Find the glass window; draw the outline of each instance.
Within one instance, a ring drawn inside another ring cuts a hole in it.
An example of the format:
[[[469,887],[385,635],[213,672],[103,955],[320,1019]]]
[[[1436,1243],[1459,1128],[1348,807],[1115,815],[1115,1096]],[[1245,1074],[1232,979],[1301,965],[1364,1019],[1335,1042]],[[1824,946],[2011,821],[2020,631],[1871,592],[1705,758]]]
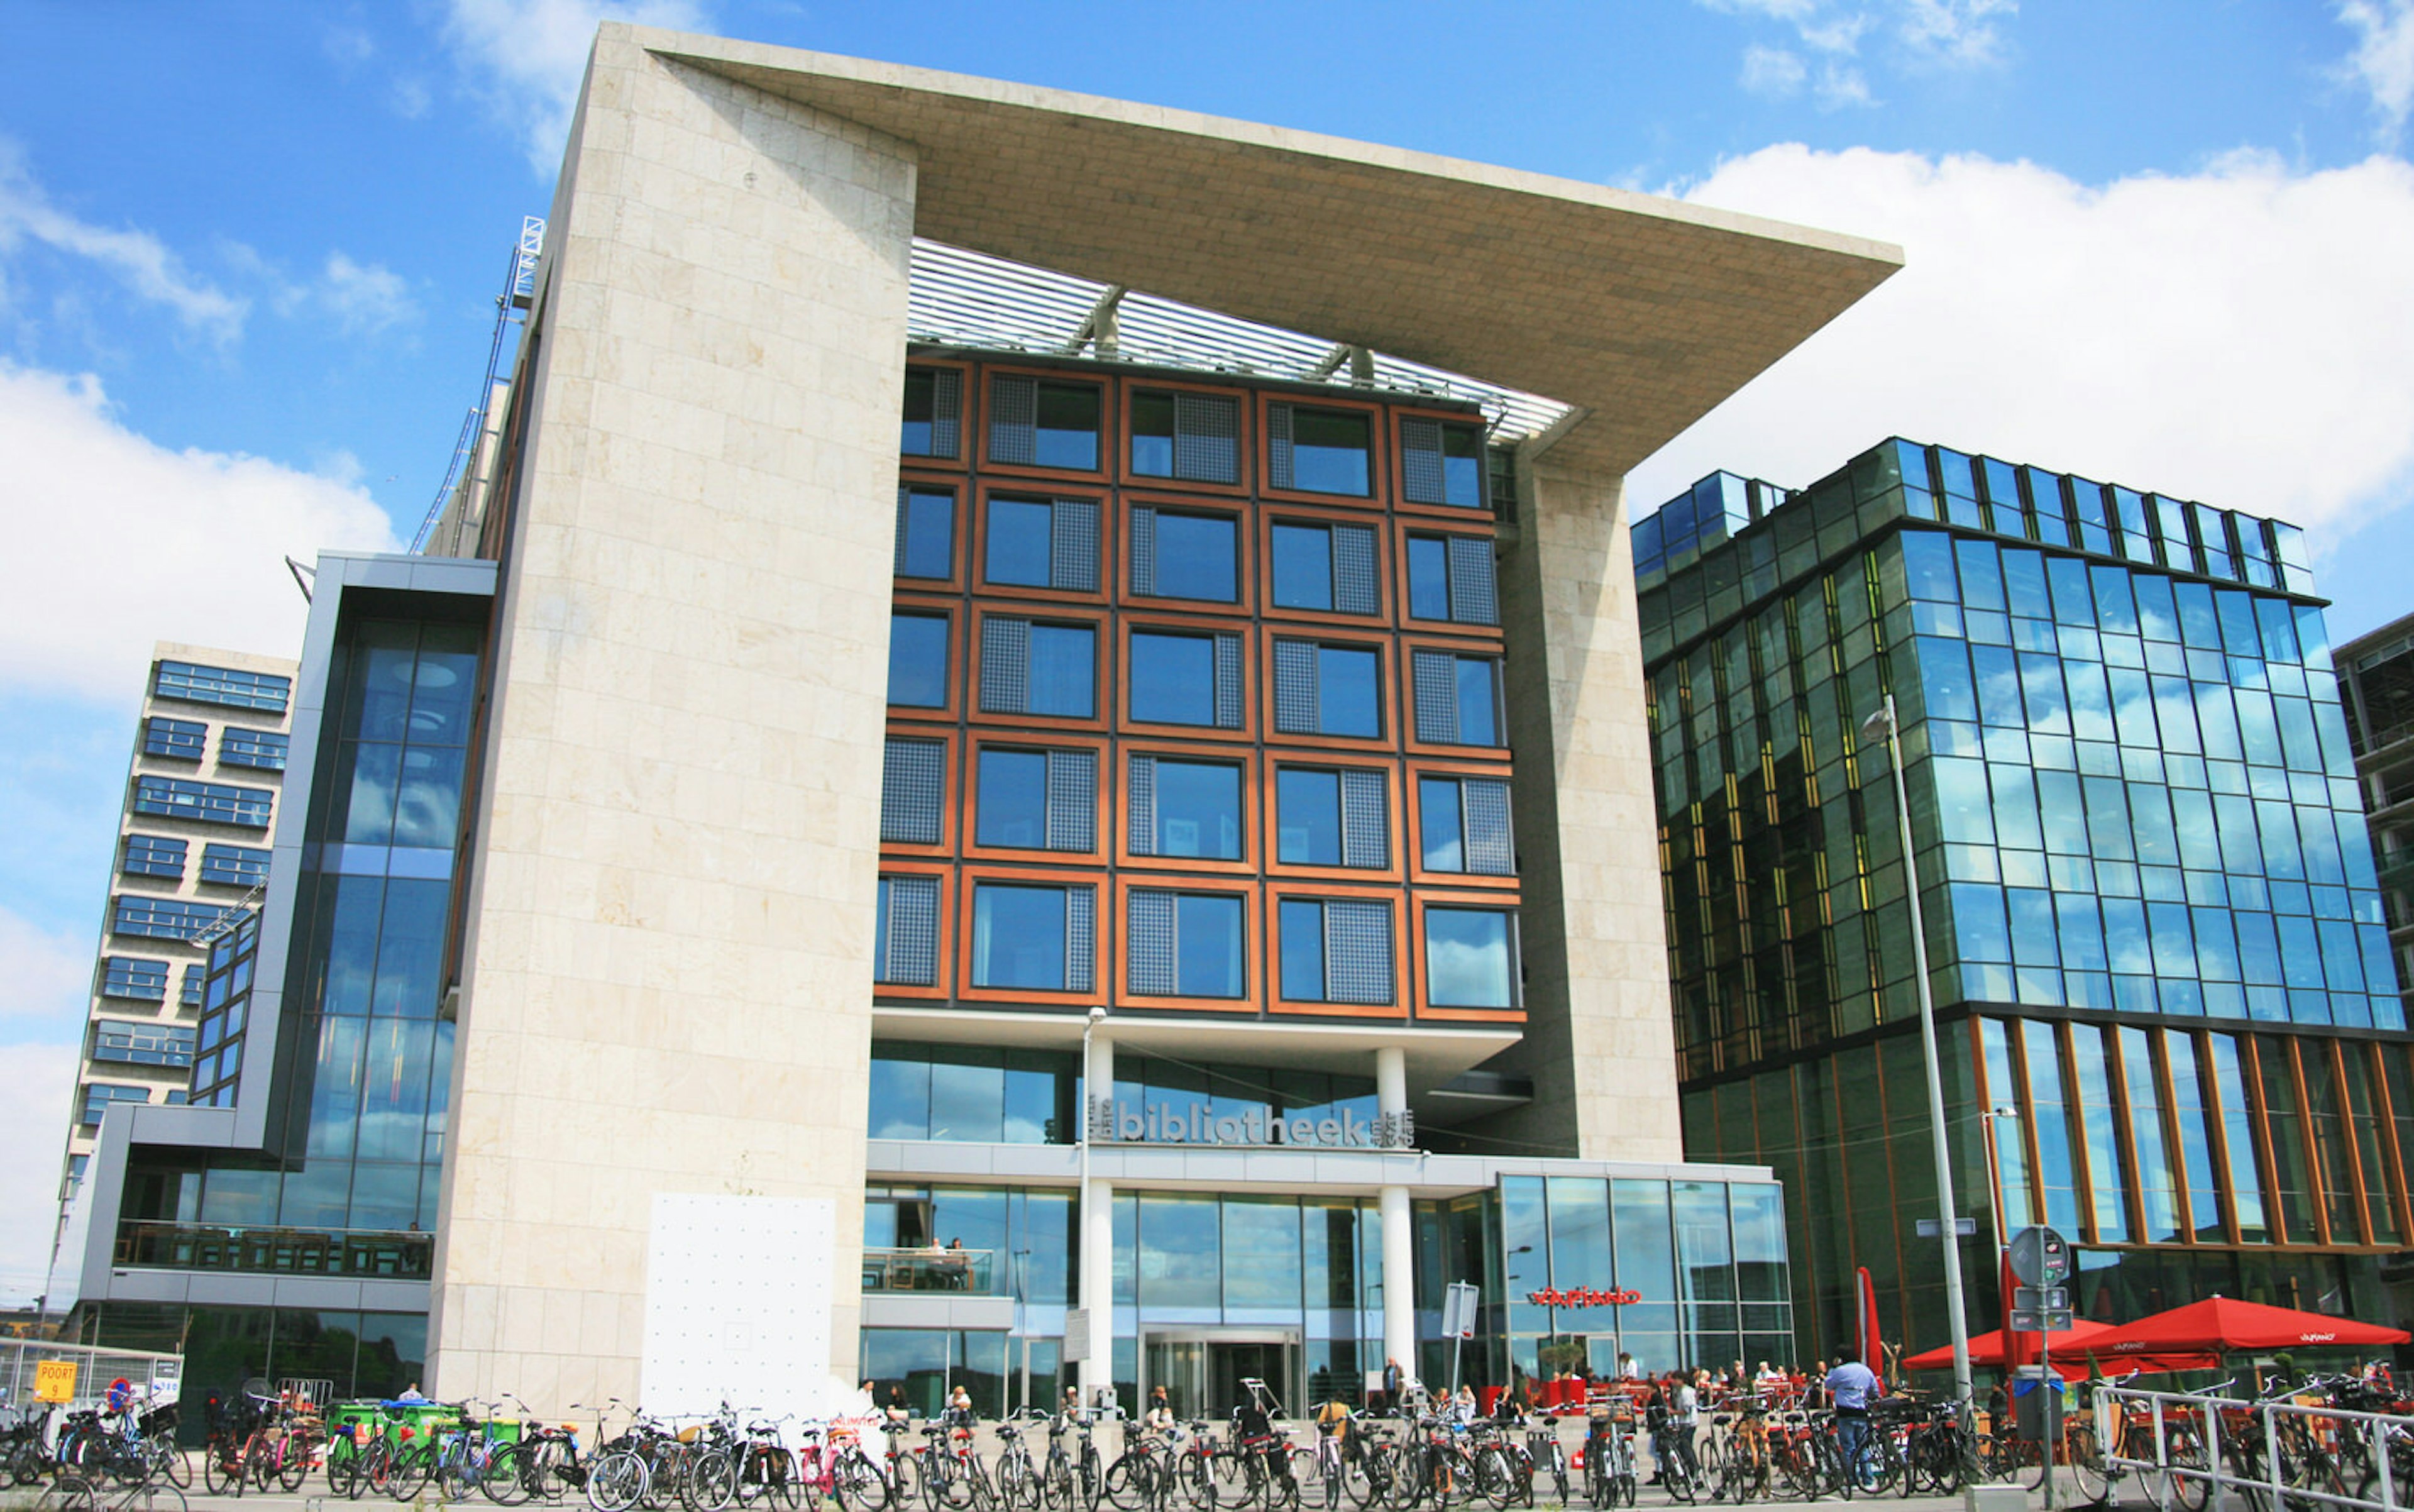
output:
[[[111,956],[104,958],[101,996],[158,1001],[164,1000],[169,966],[165,961]]]
[[[1429,906],[1424,913],[1427,1001],[1433,1007],[1513,1008],[1517,1000],[1511,916],[1503,911]]]
[[[182,779],[171,779],[145,775],[138,777],[133,809],[137,813],[261,829],[269,825],[275,796],[273,791]]]
[[[201,722],[154,716],[145,721],[144,755],[173,759],[199,761],[203,756],[208,726]]]
[[[1236,860],[1242,857],[1241,769],[1229,764],[1184,761],[1157,757],[1154,762],[1156,856]]]
[[[224,730],[218,757],[222,765],[240,766],[280,771],[287,769],[290,741],[285,733],[230,726]]]
[[[83,1124],[98,1124],[110,1105],[114,1102],[147,1102],[148,1092],[144,1087],[104,1084],[92,1084],[85,1086],[80,1120]]]
[[[1409,606],[1411,618],[1488,625],[1498,623],[1497,579],[1490,541],[1473,535],[1430,536],[1409,536],[1407,546],[1409,584]]]
[[[976,839],[984,846],[1043,848],[1046,845],[1048,807],[1047,757],[1044,752],[983,748],[977,757]]]
[[[953,532],[955,496],[951,490],[908,487],[900,489],[900,511],[894,571],[900,576],[945,579],[953,576]]]
[[[1215,725],[1215,695],[1214,637],[1135,630],[1130,636],[1129,698],[1131,718],[1143,722],[1207,726]]]
[[[202,882],[248,888],[263,884],[267,878],[272,853],[266,849],[211,844],[204,847],[199,876]]]
[[[959,453],[961,375],[953,369],[907,367],[904,388],[901,451],[905,455],[953,457]]]
[[[1381,735],[1377,652],[1371,651],[1326,646],[1318,648],[1318,682],[1320,717],[1319,733],[1372,738]]]
[[[900,613],[892,615],[887,701],[900,706],[943,708],[946,702],[949,621],[945,615]]]
[[[1055,586],[1052,580],[1053,506],[1050,502],[995,497],[989,499],[984,576],[991,584],[1046,587]]]
[[[1286,486],[1277,479],[1277,486],[1306,491],[1365,497],[1371,490],[1370,418],[1363,412],[1323,410],[1296,406],[1291,407],[1291,479]]]
[[[1417,738],[1423,742],[1495,746],[1501,744],[1498,662],[1492,658],[1420,651],[1413,652]]]
[[[97,1020],[94,1026],[92,1058],[127,1064],[189,1068],[194,1055],[195,1030],[192,1026],[144,1021]]]
[[[284,676],[243,671],[163,659],[158,664],[153,690],[157,696],[283,714],[290,700],[291,679]]]
[[[1301,865],[1341,865],[1340,775],[1337,771],[1284,767],[1278,770],[1276,782],[1278,858],[1283,863]]]
[[[215,905],[191,904],[171,899],[128,895],[114,898],[111,927],[113,933],[146,937],[190,940],[217,920],[225,910]]]
[[[1132,397],[1132,470],[1140,475],[1226,484],[1238,482],[1238,402],[1228,397],[1139,390]]]
[[[1044,382],[1037,384],[1036,459],[1039,466],[1094,472],[1098,466],[1100,391],[1094,385]]]
[[[1411,536],[1408,544],[1410,611],[1413,618],[1441,621],[1450,620],[1450,588],[1446,541],[1441,537]]]
[[[1172,893],[1136,889],[1130,895],[1126,936],[1130,990],[1136,994],[1236,998],[1245,996],[1244,900],[1229,894]]]
[[[1180,514],[1155,511],[1154,593],[1157,596],[1230,603],[1237,599],[1237,524],[1229,516]]]
[[[1508,784],[1492,780],[1425,776],[1419,779],[1420,831],[1426,870],[1509,876],[1514,872]]]
[[[1088,627],[1036,624],[1029,630],[1029,683],[1025,712],[1068,718],[1089,718],[1095,715],[1095,632]]]
[[[981,882],[976,889],[973,981],[976,987],[1067,991],[1066,951],[1067,931],[1066,889]]]
[[[1277,523],[1271,527],[1273,595],[1275,606],[1330,612],[1334,608],[1332,532],[1328,528]]]
[[[181,879],[185,869],[188,843],[185,840],[135,834],[126,837],[121,871],[126,875]]]
[[[1391,910],[1387,904],[1368,901],[1323,901],[1286,899],[1280,903],[1281,954],[1279,975],[1281,996],[1293,1001],[1387,1004],[1393,1001]]]
[[[1484,503],[1483,434],[1480,427],[1448,424],[1415,416],[1401,421],[1403,496],[1413,502],[1479,508]]]

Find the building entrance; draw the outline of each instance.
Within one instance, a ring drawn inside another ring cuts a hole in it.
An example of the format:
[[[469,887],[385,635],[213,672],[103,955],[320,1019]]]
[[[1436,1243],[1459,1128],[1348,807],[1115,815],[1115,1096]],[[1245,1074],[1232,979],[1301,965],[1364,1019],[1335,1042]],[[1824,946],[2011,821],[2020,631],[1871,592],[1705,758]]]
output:
[[[1177,1417],[1222,1419],[1247,1398],[1246,1379],[1263,1380],[1284,1411],[1295,1410],[1302,1398],[1297,1383],[1302,1355],[1300,1332],[1295,1329],[1231,1327],[1145,1331],[1142,1338],[1140,1391],[1144,1402],[1156,1385],[1166,1386],[1170,1403]]]

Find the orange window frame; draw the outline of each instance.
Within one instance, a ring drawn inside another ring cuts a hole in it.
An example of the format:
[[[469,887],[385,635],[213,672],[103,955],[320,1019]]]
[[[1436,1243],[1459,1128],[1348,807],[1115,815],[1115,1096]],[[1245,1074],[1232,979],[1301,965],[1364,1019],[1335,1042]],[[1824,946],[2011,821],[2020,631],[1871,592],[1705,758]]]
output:
[[[1509,894],[1512,905],[1520,890],[1521,876],[1516,873],[1498,875],[1434,871],[1424,867],[1422,796],[1415,789],[1420,777],[1510,782],[1512,773],[1504,765],[1483,765],[1462,761],[1412,760],[1408,764],[1404,784],[1403,804],[1408,812],[1411,848],[1408,855],[1409,878],[1415,885]],[[1511,796],[1512,843],[1513,849],[1517,797],[1512,788]]]
[[[1083,1007],[1102,1001],[1115,964],[1108,946],[1110,934],[1107,911],[1112,901],[1110,874],[1101,866],[1083,869],[967,864],[960,869],[956,901],[957,936],[952,945],[960,962],[955,1000],[967,1003],[1013,1004],[1050,1008]],[[975,984],[975,958],[976,895],[981,883],[1064,888],[1086,887],[1095,898],[1093,923],[1094,985],[1087,991],[985,987]]]
[[[1268,417],[1271,405],[1283,402],[1300,408],[1361,413],[1367,417],[1369,492],[1363,497],[1274,487],[1271,474],[1272,445],[1269,441],[1257,447],[1258,464],[1254,473],[1261,499],[1359,511],[1385,511],[1393,499],[1391,457],[1393,447],[1385,442],[1393,428],[1386,420],[1383,405],[1335,395],[1259,392],[1255,412],[1257,434],[1271,438]]]
[[[1369,758],[1358,753],[1283,747],[1267,749],[1260,801],[1263,829],[1264,875],[1274,880],[1318,879],[1344,886],[1399,882],[1405,876],[1402,768],[1397,758]],[[1381,868],[1349,867],[1280,861],[1279,771],[1285,767],[1334,771],[1377,771],[1385,775],[1388,864]]]
[[[1511,1024],[1525,1023],[1524,939],[1516,901],[1494,892],[1454,890],[1448,891],[1419,889],[1410,895],[1413,938],[1410,949],[1415,975],[1414,1011],[1419,1020]],[[1425,939],[1426,914],[1431,907],[1471,909],[1510,915],[1512,985],[1517,1005],[1507,1009],[1435,1007],[1430,1004]]]
[[[1105,737],[1033,730],[1026,732],[978,725],[973,727],[964,746],[961,772],[961,854],[967,861],[1008,864],[1102,865],[1108,853],[1105,828],[1111,818],[1106,790],[1113,779],[1108,768],[1112,753]],[[1095,758],[1099,790],[1093,795],[1095,849],[1084,852],[983,846],[977,842],[979,793],[978,760],[984,748],[1006,748],[1028,751],[1080,750],[1091,752]]]
[[[1260,1016],[1265,996],[1262,906],[1253,882],[1229,876],[1170,875],[1115,878],[1113,932],[1120,948],[1117,952],[1119,969],[1111,984],[1113,1005],[1118,1008],[1176,1010]],[[1237,998],[1133,994],[1128,985],[1130,896],[1137,891],[1185,893],[1239,898],[1243,906],[1244,996]]]
[[[1057,606],[973,602],[966,649],[967,673],[961,688],[950,692],[962,702],[964,719],[977,728],[1004,726],[1034,732],[1048,731],[1103,734],[1110,725],[1105,711],[1112,687],[1112,668],[1116,664],[1111,643],[1111,621],[1100,610],[1057,611]],[[991,616],[1029,620],[1041,624],[1087,626],[1093,633],[1093,714],[1086,718],[1008,711],[985,711],[978,706],[984,626]]]
[[[1404,937],[1408,922],[1406,893],[1397,887],[1349,886],[1304,879],[1266,883],[1263,914],[1266,921],[1267,1008],[1271,1014],[1408,1022],[1411,1020],[1412,985]],[[1281,995],[1281,904],[1285,901],[1377,901],[1388,905],[1392,921],[1393,1002],[1386,1006],[1288,999]]]
[[[1272,681],[1260,676],[1247,622],[1231,620],[1137,611],[1127,606],[1116,618],[1118,665],[1124,674],[1116,681],[1115,731],[1128,738],[1161,741],[1253,743],[1257,742],[1258,682]],[[1160,632],[1185,636],[1229,635],[1240,638],[1242,726],[1237,729],[1138,721],[1131,717],[1131,636],[1136,633]]]
[[[1251,494],[1251,481],[1256,474],[1255,435],[1260,434],[1254,423],[1258,414],[1248,391],[1172,380],[1128,378],[1118,382],[1117,414],[1122,443],[1117,447],[1115,474],[1125,487],[1152,490],[1167,489],[1213,493],[1233,500],[1244,500]],[[1236,481],[1230,485],[1138,472],[1133,467],[1132,442],[1136,435],[1131,417],[1133,400],[1141,392],[1185,392],[1233,400],[1238,412],[1238,462]]]
[[[1118,741],[1114,755],[1117,769],[1108,775],[1112,796],[1114,832],[1112,852],[1118,867],[1229,876],[1259,876],[1259,820],[1265,800],[1261,786],[1263,766],[1260,753],[1254,748],[1201,742],[1125,739]],[[1130,809],[1128,758],[1136,755],[1236,767],[1240,771],[1242,857],[1237,860],[1142,855],[1130,851]]]
[[[974,594],[985,598],[1010,598],[1018,601],[1103,606],[1117,584],[1115,571],[1118,532],[1117,510],[1111,497],[1092,484],[1070,488],[1047,489],[983,477],[976,482],[970,552],[962,573]],[[989,582],[985,574],[991,502],[998,495],[1020,502],[1052,502],[1059,499],[1078,499],[1095,504],[1098,517],[1098,589],[1092,591]]]
[[[1257,553],[1260,564],[1259,613],[1265,621],[1285,622],[1319,632],[1328,627],[1359,634],[1395,627],[1400,621],[1401,594],[1394,582],[1398,573],[1385,556],[1396,556],[1394,533],[1363,510],[1327,509],[1283,504],[1261,507],[1257,512]],[[1274,601],[1274,562],[1271,530],[1280,524],[1332,527],[1345,525],[1372,530],[1376,536],[1378,612],[1372,616],[1276,606]]]
[[[1118,382],[1106,375],[1045,367],[984,365],[978,369],[984,422],[979,428],[977,444],[978,469],[982,473],[1035,479],[1057,479],[1095,489],[1110,484],[1118,473],[1116,455],[1120,406],[1117,396]],[[991,392],[999,377],[1025,377],[1042,383],[1095,387],[1100,391],[1097,467],[1086,471],[999,461],[991,453],[991,431],[987,420],[991,408]]]

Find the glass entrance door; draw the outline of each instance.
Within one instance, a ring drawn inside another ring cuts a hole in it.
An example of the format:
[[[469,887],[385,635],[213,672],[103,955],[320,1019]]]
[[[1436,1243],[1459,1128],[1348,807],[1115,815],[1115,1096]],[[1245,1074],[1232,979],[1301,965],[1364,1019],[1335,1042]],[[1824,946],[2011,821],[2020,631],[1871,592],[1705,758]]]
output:
[[[1246,1379],[1263,1380],[1285,1412],[1299,1410],[1298,1372],[1303,1353],[1296,1330],[1254,1328],[1208,1328],[1149,1332],[1142,1337],[1142,1403],[1156,1385],[1166,1386],[1170,1405],[1179,1419],[1224,1419],[1247,1397]]]

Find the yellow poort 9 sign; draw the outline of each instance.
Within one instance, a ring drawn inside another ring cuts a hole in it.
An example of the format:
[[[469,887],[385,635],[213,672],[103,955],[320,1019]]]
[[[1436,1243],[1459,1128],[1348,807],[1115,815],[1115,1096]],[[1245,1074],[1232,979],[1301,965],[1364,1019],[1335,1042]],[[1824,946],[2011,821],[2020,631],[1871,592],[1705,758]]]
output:
[[[47,1402],[63,1403],[74,1399],[78,1368],[73,1360],[46,1360],[37,1363],[35,1395],[37,1400]]]

